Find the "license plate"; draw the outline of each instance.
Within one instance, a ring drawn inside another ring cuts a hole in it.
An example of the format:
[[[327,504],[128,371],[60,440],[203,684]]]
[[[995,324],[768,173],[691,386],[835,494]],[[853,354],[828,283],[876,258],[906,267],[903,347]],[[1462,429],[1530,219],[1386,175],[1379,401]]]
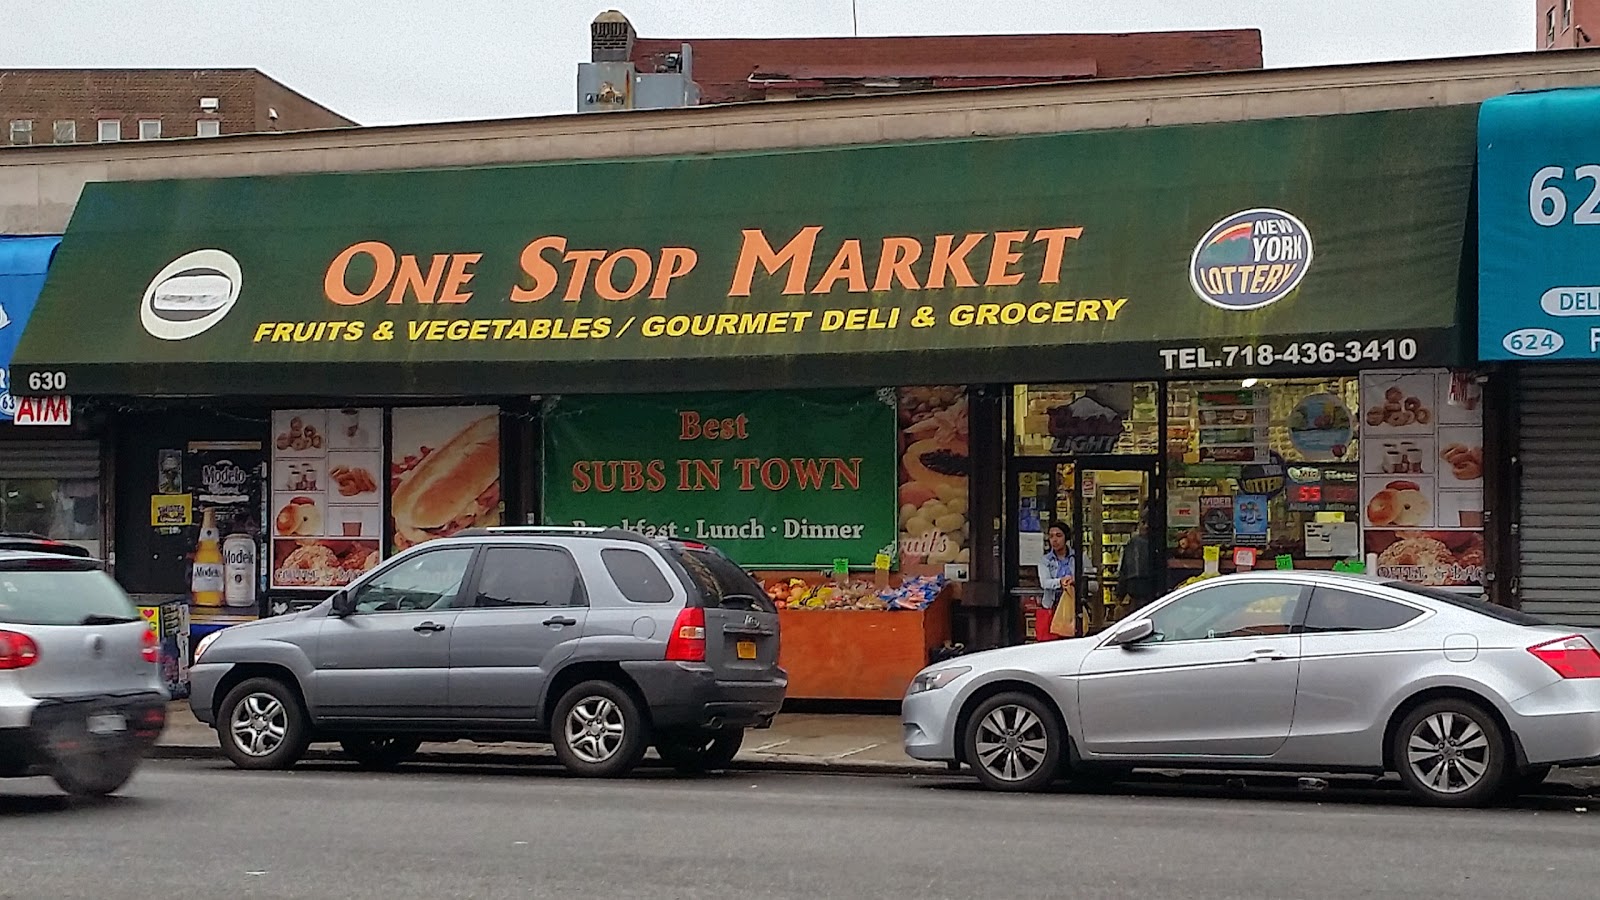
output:
[[[126,718],[119,714],[99,714],[89,716],[86,721],[86,731],[92,735],[104,735],[117,734],[126,731],[127,725]]]
[[[736,645],[736,650],[738,659],[745,660],[753,660],[757,658],[757,644],[753,641],[738,641]]]

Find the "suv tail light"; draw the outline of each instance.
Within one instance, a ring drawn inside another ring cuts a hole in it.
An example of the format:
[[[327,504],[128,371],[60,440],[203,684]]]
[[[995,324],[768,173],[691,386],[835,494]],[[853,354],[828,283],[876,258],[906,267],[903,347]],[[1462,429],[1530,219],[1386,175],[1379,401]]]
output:
[[[698,607],[687,607],[678,614],[668,639],[665,658],[669,661],[704,662],[706,657],[705,609]]]
[[[154,632],[147,628],[143,633],[141,649],[141,657],[144,662],[155,664],[159,662],[159,642]]]
[[[38,660],[38,649],[36,643],[27,635],[6,631],[0,631],[0,670],[12,670],[24,668],[32,665]]]
[[[1549,666],[1563,678],[1569,679],[1584,678],[1600,678],[1600,653],[1585,637],[1573,635],[1530,647],[1528,651]]]

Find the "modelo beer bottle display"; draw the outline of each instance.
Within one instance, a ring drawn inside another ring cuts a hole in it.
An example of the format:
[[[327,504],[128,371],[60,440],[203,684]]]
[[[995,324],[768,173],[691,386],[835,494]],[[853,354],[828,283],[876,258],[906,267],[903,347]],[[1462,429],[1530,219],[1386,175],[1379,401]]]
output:
[[[233,533],[222,543],[225,579],[224,594],[226,606],[233,609],[253,608],[257,605],[256,594],[257,571],[256,556],[256,542],[250,535],[243,533]]]
[[[216,522],[215,509],[205,509],[203,516],[198,543],[195,553],[192,570],[191,592],[193,604],[198,607],[222,607],[224,600],[224,569],[221,543]]]

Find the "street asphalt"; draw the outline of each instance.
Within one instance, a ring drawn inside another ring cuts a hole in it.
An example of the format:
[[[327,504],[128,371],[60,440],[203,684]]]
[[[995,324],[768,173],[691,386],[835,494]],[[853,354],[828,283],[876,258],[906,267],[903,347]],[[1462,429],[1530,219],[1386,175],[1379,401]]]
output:
[[[1190,900],[1447,896],[1453,899],[1590,895],[1600,879],[1600,804],[1591,816],[1584,795],[1545,796],[1509,808],[1466,812],[1420,809],[1389,787],[1297,792],[1293,780],[1244,787],[1217,782],[1156,783],[1097,792],[1008,797],[979,792],[965,778],[748,773],[688,779],[651,771],[618,783],[580,781],[551,766],[417,765],[393,774],[369,774],[336,763],[307,763],[288,773],[245,773],[211,761],[151,761],[120,798],[98,803],[70,803],[44,781],[0,781],[0,896],[147,900],[162,895],[201,898],[604,898],[656,900],[740,898],[1122,898]]]

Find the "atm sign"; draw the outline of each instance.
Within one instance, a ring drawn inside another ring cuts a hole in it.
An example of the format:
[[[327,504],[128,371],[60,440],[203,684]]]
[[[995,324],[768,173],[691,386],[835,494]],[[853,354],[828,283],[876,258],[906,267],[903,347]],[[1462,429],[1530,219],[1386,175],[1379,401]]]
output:
[[[17,406],[13,421],[15,425],[52,426],[70,426],[72,422],[72,406],[71,397],[66,395],[52,395],[37,397],[17,397]]]

